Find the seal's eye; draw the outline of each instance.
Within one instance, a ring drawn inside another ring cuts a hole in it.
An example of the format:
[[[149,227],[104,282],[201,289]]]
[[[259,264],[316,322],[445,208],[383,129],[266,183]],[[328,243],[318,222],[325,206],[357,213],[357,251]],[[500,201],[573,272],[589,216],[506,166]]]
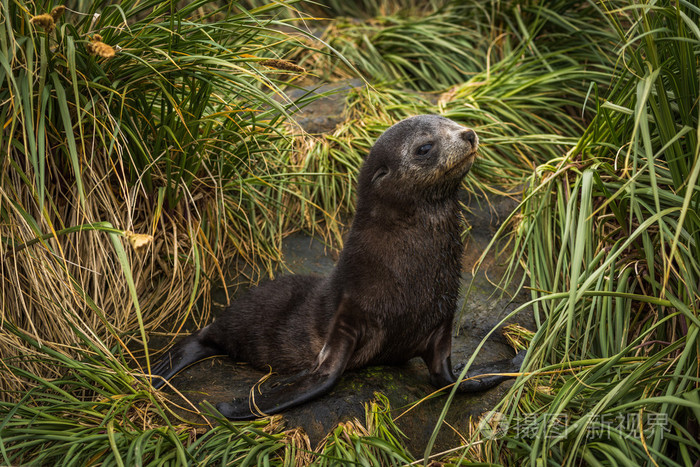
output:
[[[419,156],[423,156],[427,155],[433,146],[433,144],[432,143],[428,143],[421,146],[417,149],[416,154]]]

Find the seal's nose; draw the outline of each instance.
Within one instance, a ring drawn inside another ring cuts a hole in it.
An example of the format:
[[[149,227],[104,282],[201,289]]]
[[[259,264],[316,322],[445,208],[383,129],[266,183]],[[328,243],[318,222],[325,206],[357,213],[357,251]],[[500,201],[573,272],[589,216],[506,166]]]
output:
[[[472,129],[468,129],[461,132],[460,137],[465,141],[471,144],[472,148],[473,147],[477,144],[478,139],[476,134]]]

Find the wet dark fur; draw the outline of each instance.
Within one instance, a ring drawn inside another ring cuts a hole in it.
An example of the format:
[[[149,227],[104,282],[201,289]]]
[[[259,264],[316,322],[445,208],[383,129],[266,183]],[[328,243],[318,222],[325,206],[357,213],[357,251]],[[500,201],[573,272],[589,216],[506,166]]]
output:
[[[210,355],[225,353],[237,361],[245,361],[260,369],[291,375],[277,387],[266,390],[252,402],[246,398],[218,405],[219,410],[230,418],[252,418],[257,412],[274,413],[327,392],[344,371],[372,364],[397,364],[417,356],[425,359],[433,385],[444,386],[455,381],[450,360],[452,323],[458,297],[461,258],[463,249],[457,193],[461,181],[473,162],[477,145],[475,133],[439,116],[419,116],[400,122],[379,138],[360,171],[356,214],[337,265],[328,277],[286,276],[253,288],[229,306],[225,313],[208,326],[182,340],[155,365],[153,373],[167,379],[187,365]],[[461,383],[461,391],[478,391],[494,386],[506,377],[492,376]],[[516,371],[522,359],[522,354],[517,359],[482,371]],[[433,145],[425,156],[419,151],[427,142]]]

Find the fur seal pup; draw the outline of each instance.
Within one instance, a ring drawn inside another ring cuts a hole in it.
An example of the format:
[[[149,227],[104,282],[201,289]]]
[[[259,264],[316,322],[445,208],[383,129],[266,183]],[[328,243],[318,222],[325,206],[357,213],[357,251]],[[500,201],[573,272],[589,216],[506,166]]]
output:
[[[290,376],[256,394],[217,405],[218,410],[229,419],[249,419],[282,411],[328,392],[343,372],[368,365],[399,364],[419,355],[427,365],[432,385],[443,387],[456,382],[451,360],[453,318],[457,305],[463,244],[461,240],[460,211],[457,194],[460,184],[476,157],[478,138],[475,132],[441,116],[423,115],[406,119],[392,126],[378,138],[361,168],[358,180],[356,213],[336,267],[328,277],[287,276],[259,285],[231,304],[223,314],[210,324],[177,343],[153,366],[154,386],[158,387],[186,366],[209,356],[227,354],[236,361],[245,361],[260,369],[269,369]],[[491,388],[509,377],[500,374],[461,382],[459,391],[474,392]],[[518,372],[524,356],[522,352],[513,359],[473,370],[471,374]]]

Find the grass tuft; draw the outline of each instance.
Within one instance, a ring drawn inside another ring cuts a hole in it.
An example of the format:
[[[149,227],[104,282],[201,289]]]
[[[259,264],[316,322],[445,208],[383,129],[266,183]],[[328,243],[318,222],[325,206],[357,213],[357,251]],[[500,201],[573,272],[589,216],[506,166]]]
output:
[[[529,275],[538,330],[532,338],[526,371],[535,372],[516,384],[500,411],[506,413],[510,429],[502,440],[491,441],[483,459],[545,461],[564,465],[611,462],[636,464],[690,465],[700,452],[696,435],[699,415],[698,308],[700,301],[699,226],[693,206],[699,205],[698,97],[700,37],[690,25],[697,23],[699,11],[684,2],[676,4],[637,4],[607,11],[607,17],[619,35],[622,66],[617,69],[613,86],[596,108],[595,117],[566,156],[538,166],[529,181],[516,238],[516,260],[522,262]]]
[[[223,277],[222,262],[235,253],[245,260],[266,266],[278,258],[283,225],[269,220],[277,214],[286,179],[278,173],[290,142],[280,129],[293,105],[276,100],[282,81],[261,65],[275,43],[294,40],[272,28],[273,21],[262,6],[251,12],[221,9],[217,4],[201,0],[176,10],[169,2],[88,2],[83,11],[55,8],[49,15],[50,4],[10,0],[0,3],[0,119],[4,124],[0,136],[0,296],[1,320],[27,332],[36,341],[76,357],[77,329],[127,353],[130,347],[146,349],[146,332],[166,323],[177,326],[192,315],[197,299],[203,296],[204,309],[194,314],[197,320],[207,320],[211,281]],[[10,332],[0,334],[0,357],[12,359],[26,352],[26,345]],[[7,371],[0,374],[1,399],[31,386]],[[58,369],[49,363],[28,360],[16,364],[39,376],[59,377]],[[51,27],[34,27],[44,15],[56,24]],[[135,239],[153,239],[136,246]]]

